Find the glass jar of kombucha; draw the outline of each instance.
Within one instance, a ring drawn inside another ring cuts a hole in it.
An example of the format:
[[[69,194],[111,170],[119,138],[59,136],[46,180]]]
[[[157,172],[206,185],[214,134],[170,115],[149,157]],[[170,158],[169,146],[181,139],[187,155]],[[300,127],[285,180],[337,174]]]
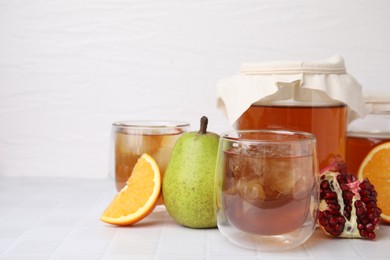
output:
[[[364,118],[360,118],[353,121],[348,125],[347,139],[346,146],[347,150],[346,159],[348,170],[351,174],[357,175],[360,166],[366,156],[373,148],[382,143],[390,141],[390,99],[368,99],[366,102],[366,108],[370,111]]]
[[[346,161],[346,133],[349,120],[364,116],[366,111],[361,86],[346,70],[343,58],[337,55],[324,61],[316,62],[289,61],[285,62],[246,63],[241,66],[240,74],[220,81],[217,87],[218,91],[218,106],[225,111],[231,125],[240,130],[277,129],[308,132],[314,134],[317,140],[319,169],[325,168],[335,156],[339,155]]]

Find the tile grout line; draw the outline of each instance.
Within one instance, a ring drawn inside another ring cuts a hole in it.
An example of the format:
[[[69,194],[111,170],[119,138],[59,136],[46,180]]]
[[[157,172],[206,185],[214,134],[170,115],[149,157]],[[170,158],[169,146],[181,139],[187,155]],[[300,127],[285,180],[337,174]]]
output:
[[[349,240],[348,243],[353,249],[361,258],[362,259],[366,258],[364,256],[364,255],[361,254],[360,250],[358,250],[355,246],[353,242],[353,238],[352,240]]]
[[[49,259],[53,259],[53,257],[56,257],[66,241],[72,236],[81,225],[82,222],[86,216],[88,216],[89,213],[92,212],[96,205],[99,205],[100,202],[105,195],[105,193],[102,193],[99,198],[97,198],[93,204],[80,219],[76,224],[72,226],[70,232],[64,237],[59,245],[54,252],[52,252],[49,258]]]
[[[211,259],[212,259],[212,237],[211,232],[208,232],[206,231],[206,260]],[[218,230],[218,227],[217,228]]]
[[[0,256],[6,256],[9,252],[11,250],[19,243],[23,240],[28,232],[34,227],[36,227],[37,223],[38,223],[49,214],[50,211],[58,207],[59,203],[56,206],[49,208],[46,209],[45,213],[27,227],[11,244],[0,254]],[[22,205],[27,202],[23,202],[20,206],[22,206]],[[16,208],[13,210],[15,211],[18,209]],[[38,195],[37,196],[38,198]]]
[[[116,241],[119,236],[119,234],[118,229],[115,229],[115,233],[113,237],[111,239],[102,257],[103,260],[105,259],[109,256],[108,251],[109,253],[110,247],[111,249],[114,243],[114,241]]]
[[[161,255],[162,249],[163,238],[166,232],[167,223],[167,219],[168,218],[164,217],[164,223],[162,228],[161,231],[158,242],[153,259],[156,260],[158,260],[160,256],[161,257],[162,257],[162,253]],[[164,210],[166,210],[165,208]]]

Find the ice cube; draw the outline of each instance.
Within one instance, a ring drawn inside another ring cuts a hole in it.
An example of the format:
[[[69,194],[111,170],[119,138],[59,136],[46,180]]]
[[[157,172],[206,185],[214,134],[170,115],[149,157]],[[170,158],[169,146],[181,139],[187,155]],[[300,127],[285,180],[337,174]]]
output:
[[[181,135],[182,134],[178,132],[178,133],[162,135],[159,136],[161,137],[159,141],[160,143],[159,142],[160,147],[168,147],[173,148],[177,140]]]
[[[269,166],[269,170],[266,176],[266,181],[267,185],[269,185],[271,190],[287,195],[288,194],[292,194],[293,185],[294,185],[293,181],[291,163],[289,159],[277,158],[269,158],[267,161]]]
[[[141,154],[146,153],[150,155],[151,155],[156,152],[159,148],[160,146],[160,142],[161,136],[157,135],[143,135],[140,144],[138,144],[139,153]]]
[[[263,184],[261,178],[258,178],[258,176],[253,175],[251,176],[243,177],[239,179],[236,186],[241,198],[249,202],[261,201],[265,199],[265,193],[263,188]]]
[[[172,152],[172,148],[168,147],[160,147],[158,150],[151,154],[152,157],[154,158],[158,165],[161,173],[163,174],[165,172],[171,157]]]

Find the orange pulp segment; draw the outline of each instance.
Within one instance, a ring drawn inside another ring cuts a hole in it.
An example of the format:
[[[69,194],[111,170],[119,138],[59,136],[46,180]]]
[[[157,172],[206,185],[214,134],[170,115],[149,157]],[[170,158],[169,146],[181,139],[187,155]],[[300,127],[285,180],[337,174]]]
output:
[[[146,154],[143,154],[138,160],[127,182],[127,185],[119,192],[116,195],[112,201],[103,213],[100,218],[103,221],[110,224],[121,225],[131,225],[141,220],[150,214],[156,206],[161,190],[161,178],[159,168],[157,164],[153,158]]]
[[[361,180],[368,178],[369,180],[374,186],[378,194],[377,201],[378,206],[382,211],[381,217],[383,221],[390,223],[390,142],[387,142],[377,146],[370,151],[363,161],[359,169],[358,174],[358,179]]]

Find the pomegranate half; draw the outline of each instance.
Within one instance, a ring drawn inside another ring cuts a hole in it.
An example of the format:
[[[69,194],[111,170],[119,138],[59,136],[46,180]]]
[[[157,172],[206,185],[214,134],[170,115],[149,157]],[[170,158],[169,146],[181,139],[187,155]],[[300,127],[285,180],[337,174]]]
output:
[[[320,180],[320,203],[318,217],[318,221],[322,229],[329,235],[336,237],[376,239],[375,231],[378,227],[380,220],[381,209],[377,205],[377,192],[367,178],[360,183],[354,175],[347,174],[345,164],[340,158],[335,158],[334,162],[326,169],[321,173]]]

